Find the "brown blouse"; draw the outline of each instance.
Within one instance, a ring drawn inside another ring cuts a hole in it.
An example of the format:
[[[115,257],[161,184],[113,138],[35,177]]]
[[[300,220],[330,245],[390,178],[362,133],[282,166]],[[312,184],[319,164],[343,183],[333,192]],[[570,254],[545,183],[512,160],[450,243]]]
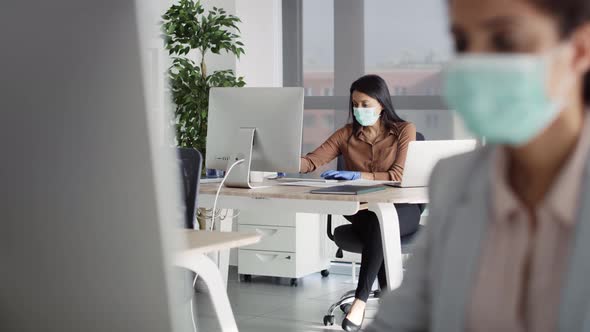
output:
[[[352,124],[347,125],[337,131],[315,150],[301,159],[301,173],[312,172],[323,165],[342,155],[344,159],[345,169],[349,171],[360,171],[365,179],[401,181],[405,163],[409,142],[416,140],[416,128],[414,124],[407,122],[397,124],[397,128],[382,133],[372,144],[366,140],[363,127],[354,134]]]

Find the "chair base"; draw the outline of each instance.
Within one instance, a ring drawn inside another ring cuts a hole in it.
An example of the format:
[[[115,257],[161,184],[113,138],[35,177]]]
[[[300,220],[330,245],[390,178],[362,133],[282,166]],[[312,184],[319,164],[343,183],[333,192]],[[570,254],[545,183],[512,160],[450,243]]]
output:
[[[346,314],[347,314],[351,304],[354,301],[355,297],[356,290],[351,290],[342,295],[340,299],[336,302],[332,304],[324,317],[323,321],[325,326],[332,325],[334,324],[334,313],[337,308],[339,308]],[[379,300],[382,291],[376,290],[370,292],[367,302]]]

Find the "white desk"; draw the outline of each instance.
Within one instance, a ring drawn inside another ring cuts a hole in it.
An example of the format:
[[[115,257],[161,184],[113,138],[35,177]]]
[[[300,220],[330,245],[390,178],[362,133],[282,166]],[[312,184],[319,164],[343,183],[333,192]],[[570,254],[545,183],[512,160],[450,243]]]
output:
[[[365,207],[377,215],[380,223],[388,288],[392,290],[400,286],[403,276],[402,257],[398,216],[393,204],[401,204],[405,203],[416,204],[428,203],[427,188],[389,188],[385,190],[357,196],[351,195],[319,195],[309,193],[312,188],[304,187],[280,186],[273,186],[269,188],[247,190],[249,189],[223,188],[218,201],[218,208],[246,210],[262,210],[270,212],[277,211],[290,211],[294,212],[341,215],[353,215]],[[217,185],[213,184],[204,184],[200,186],[199,207],[209,208],[213,206]],[[226,258],[219,263],[223,278],[227,278],[228,253]]]
[[[211,295],[211,299],[221,327],[223,332],[237,332],[238,330],[227,294],[225,285],[217,267],[205,254],[219,250],[225,250],[241,246],[254,244],[260,241],[262,235],[236,232],[214,232],[187,230],[183,230],[182,233],[187,239],[187,248],[175,254],[173,258],[174,265],[188,269],[198,274],[201,279],[205,282]]]

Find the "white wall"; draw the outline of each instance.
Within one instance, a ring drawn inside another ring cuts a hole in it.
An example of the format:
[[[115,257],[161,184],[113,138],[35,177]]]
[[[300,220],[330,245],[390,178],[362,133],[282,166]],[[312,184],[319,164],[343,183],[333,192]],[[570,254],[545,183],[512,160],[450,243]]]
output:
[[[244,76],[248,87],[265,87],[282,86],[282,11],[281,0],[206,0],[202,2],[206,8],[219,7],[240,18],[243,22],[239,24],[241,40],[244,44],[245,53],[239,60],[231,54],[223,53],[219,55],[207,54],[206,59],[209,72],[216,70],[233,69],[238,76]]]
[[[236,0],[236,14],[243,22],[241,26],[242,37],[242,41],[245,45],[246,52],[237,63],[237,74],[246,78],[247,86],[256,87],[275,87],[282,86],[282,9],[281,0]]]

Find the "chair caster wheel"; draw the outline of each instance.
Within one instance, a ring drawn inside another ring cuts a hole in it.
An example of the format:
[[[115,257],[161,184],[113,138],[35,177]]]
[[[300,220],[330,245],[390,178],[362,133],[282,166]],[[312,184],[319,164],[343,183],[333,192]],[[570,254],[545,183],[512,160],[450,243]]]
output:
[[[290,282],[290,286],[293,287],[297,287],[298,285],[298,280],[295,278],[291,278]]]
[[[340,307],[341,311],[345,314],[348,314],[349,313],[352,306],[351,304],[347,303],[345,304],[340,305]]]
[[[321,271],[321,273],[322,277],[328,277],[330,273],[329,270],[325,269]]]
[[[327,315],[323,317],[323,322],[325,326],[330,326],[334,325],[334,315]]]
[[[243,281],[248,283],[252,282],[252,275],[248,274],[244,274],[246,275],[243,275]]]

